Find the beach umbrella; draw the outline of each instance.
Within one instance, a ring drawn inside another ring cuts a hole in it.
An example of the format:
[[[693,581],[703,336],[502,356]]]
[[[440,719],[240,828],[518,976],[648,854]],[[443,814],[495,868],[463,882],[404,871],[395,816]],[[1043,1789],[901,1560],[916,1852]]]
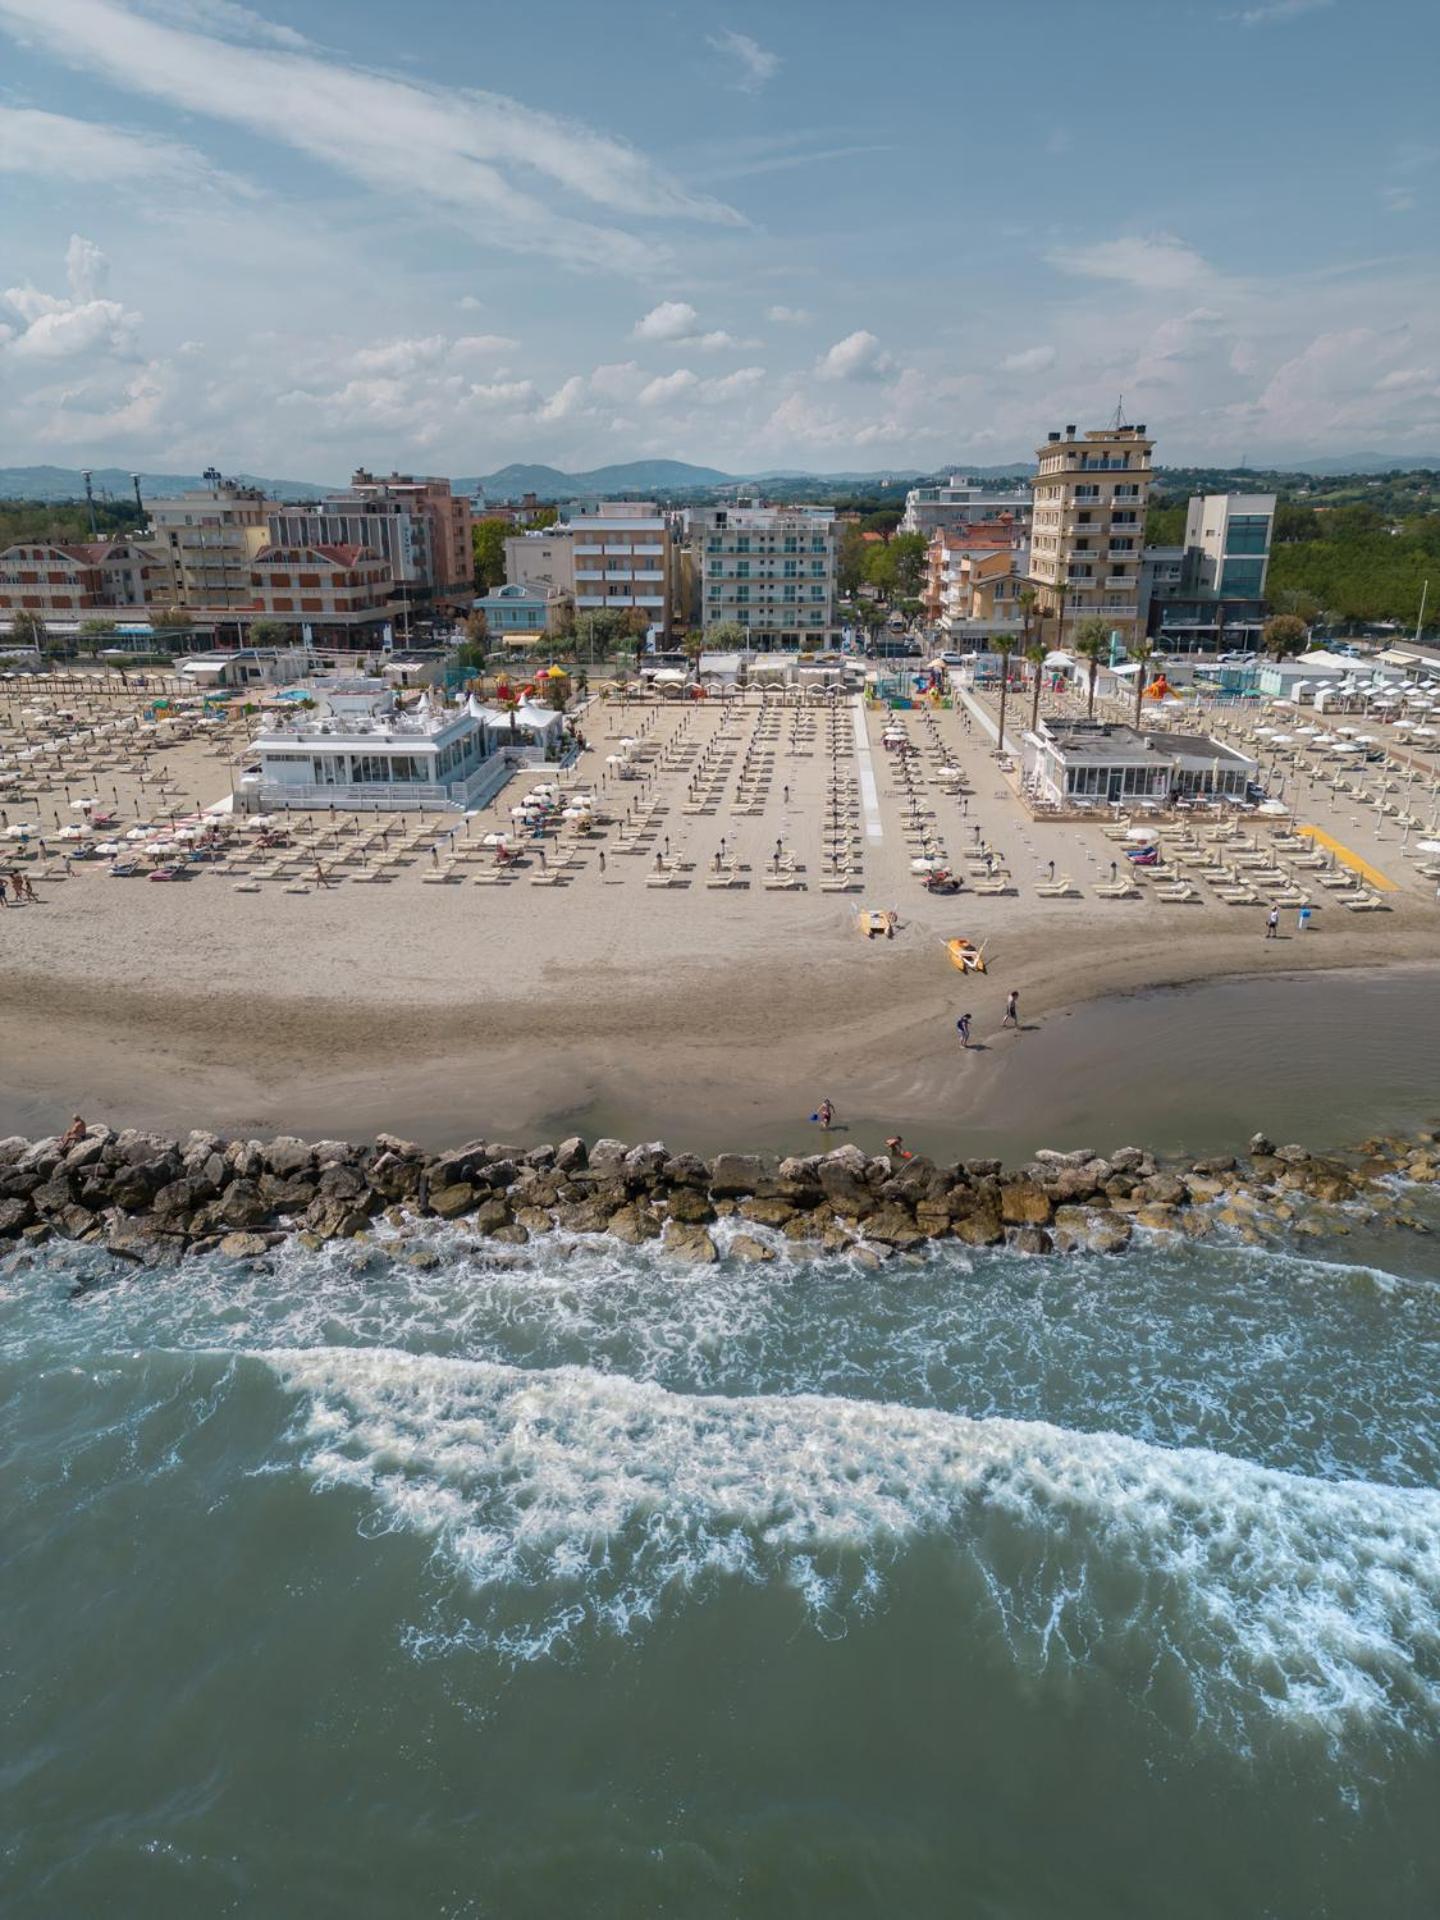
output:
[[[1140,842],[1153,842],[1157,837],[1156,830],[1139,827],[1128,829],[1124,837],[1128,840]]]
[[[1416,850],[1427,854],[1440,853],[1440,840],[1427,838],[1416,842]]]
[[[98,844],[96,850],[98,854],[109,857],[117,855],[123,850],[119,842],[112,841],[106,841]]]

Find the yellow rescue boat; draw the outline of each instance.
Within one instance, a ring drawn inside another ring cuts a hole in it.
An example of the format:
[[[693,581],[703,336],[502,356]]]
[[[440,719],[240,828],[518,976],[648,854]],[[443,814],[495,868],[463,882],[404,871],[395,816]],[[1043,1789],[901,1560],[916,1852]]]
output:
[[[964,938],[955,938],[946,942],[946,948],[952,963],[958,970],[968,973],[983,973],[987,971],[983,948]]]

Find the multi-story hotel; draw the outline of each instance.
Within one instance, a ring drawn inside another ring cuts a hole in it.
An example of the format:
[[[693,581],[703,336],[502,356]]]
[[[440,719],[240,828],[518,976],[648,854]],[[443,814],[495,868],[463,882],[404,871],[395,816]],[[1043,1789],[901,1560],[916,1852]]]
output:
[[[177,602],[191,608],[224,608],[249,604],[251,562],[270,537],[266,516],[273,508],[260,490],[221,479],[216,473],[209,488],[149,503],[149,541],[161,545],[168,554]]]
[[[670,609],[671,539],[668,523],[653,502],[602,503],[597,512],[580,514],[569,523],[574,561],[574,591],[577,616],[583,628],[585,614],[603,609],[640,612],[651,626],[668,631]]]
[[[271,506],[267,515],[268,543],[277,546],[361,546],[387,563],[400,600],[414,606],[446,600],[467,609],[474,592],[470,502],[451,493],[449,481],[393,474],[382,481],[362,469],[355,474],[350,490],[319,502]]]
[[[1153,445],[1143,426],[1118,426],[1079,433],[1073,424],[1051,434],[1037,453],[1039,465],[1035,481],[1030,576],[1041,596],[1037,611],[1046,617],[1058,616],[1061,639],[1086,618],[1098,617],[1124,640],[1135,637],[1139,615],[1139,579]]]
[[[1028,534],[1023,523],[1007,518],[935,531],[930,538],[922,606],[925,619],[953,641],[982,642],[999,629],[1019,631],[1024,611],[1018,596],[1028,577]]]
[[[267,546],[257,553],[250,572],[251,599],[262,616],[308,627],[342,630],[342,635],[359,637],[359,629],[379,627],[388,617],[392,581],[388,565],[375,554],[355,545],[307,545],[290,547]]]
[[[921,485],[908,491],[898,531],[930,533],[1000,519],[1016,520],[1028,527],[1032,505],[1029,487],[1010,492],[987,491],[975,480],[952,474],[944,485]]]
[[[154,603],[165,604],[175,598],[173,578],[166,551],[126,537],[108,541],[69,543],[19,543],[0,552],[0,614],[34,613],[47,622],[81,624],[86,617],[143,617],[143,609]]]
[[[819,507],[738,505],[695,509],[689,523],[701,576],[701,618],[706,629],[720,622],[734,622],[746,628],[751,646],[763,649],[807,649],[832,645],[838,638],[836,619],[836,546],[834,510]]]

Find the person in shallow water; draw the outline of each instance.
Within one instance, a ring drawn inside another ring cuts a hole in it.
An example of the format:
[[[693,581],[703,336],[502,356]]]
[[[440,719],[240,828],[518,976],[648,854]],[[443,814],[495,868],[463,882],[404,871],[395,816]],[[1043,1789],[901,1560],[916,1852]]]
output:
[[[833,1122],[834,1114],[833,1104],[827,1099],[822,1100],[817,1109],[814,1118],[823,1131],[829,1131]]]

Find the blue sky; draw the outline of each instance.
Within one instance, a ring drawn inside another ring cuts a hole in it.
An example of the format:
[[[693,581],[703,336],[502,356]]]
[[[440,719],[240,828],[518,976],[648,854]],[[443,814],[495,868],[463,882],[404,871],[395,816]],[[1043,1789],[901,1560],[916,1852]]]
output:
[[[738,470],[927,467],[1028,458],[1046,428],[1126,410],[1155,431],[1164,462],[1440,451],[1440,146],[1432,101],[1440,17],[1431,0],[898,0],[789,0],[782,8],[549,0],[542,6],[292,0],[255,10],[231,0],[0,0],[0,461],[247,469],[291,477],[342,478],[356,462],[468,474],[527,458],[571,468],[660,454]]]

